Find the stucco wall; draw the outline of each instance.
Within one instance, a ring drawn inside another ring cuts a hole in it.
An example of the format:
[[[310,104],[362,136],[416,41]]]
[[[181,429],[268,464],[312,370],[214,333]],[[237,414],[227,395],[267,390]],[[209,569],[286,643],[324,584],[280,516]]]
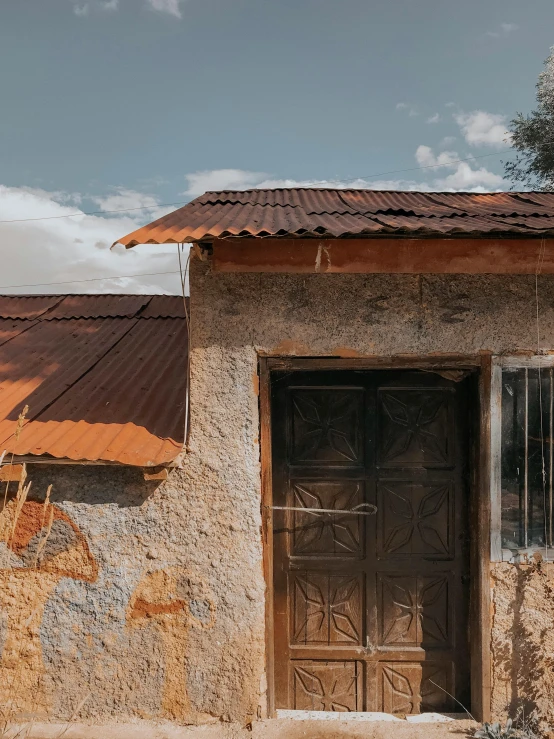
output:
[[[446,353],[472,354],[487,350],[497,354],[537,350],[535,276],[465,276],[213,274],[205,263],[192,262],[193,338],[193,389],[205,386],[204,374],[208,375],[218,399],[210,412],[220,414],[232,397],[234,403],[241,395],[244,410],[251,406],[257,354],[310,356],[315,355],[349,356]],[[501,564],[492,566],[491,579],[493,613],[492,652],[493,656],[492,699],[493,714],[499,719],[523,704],[528,712],[535,705],[550,722],[554,719],[554,682],[552,676],[554,599],[549,595],[549,569]],[[540,348],[554,348],[554,278],[542,276],[539,280]],[[226,430],[232,438],[244,438],[244,415],[233,418],[226,414]],[[218,443],[221,420],[206,427],[207,434],[216,431],[212,444]],[[251,496],[259,497],[259,477],[251,477]],[[251,464],[257,463],[258,450],[255,444],[248,455]],[[236,457],[236,465],[244,465],[245,444]],[[193,416],[198,412],[192,392]],[[232,375],[236,385],[228,387]],[[512,660],[510,649],[518,652]]]
[[[191,259],[192,336],[191,341],[191,435],[184,467],[161,484],[145,483],[139,470],[52,466],[31,468],[33,498],[41,499],[52,482],[56,516],[50,556],[35,567],[37,540],[23,533],[13,560],[0,551],[0,683],[7,676],[21,685],[20,696],[28,709],[35,707],[50,717],[68,717],[83,698],[90,694],[79,715],[94,718],[164,717],[180,721],[205,721],[213,717],[246,722],[265,711],[264,584],[262,569],[257,362],[259,353],[281,355],[384,355],[413,353],[535,350],[536,342],[534,277],[479,277],[324,275],[228,275],[210,273],[209,264]],[[509,564],[494,568],[493,705],[499,714],[516,699],[537,685],[523,658],[517,664],[522,678],[515,676],[509,654],[512,643],[533,644],[538,651],[550,610],[550,592]],[[540,278],[542,345],[554,347],[554,279]],[[37,526],[38,508],[26,508],[30,530]],[[554,688],[544,680],[545,701],[554,704]],[[542,618],[525,620],[523,614],[536,607]],[[9,530],[11,510],[5,510],[0,521]]]
[[[494,664],[493,679],[492,710],[495,716],[516,715],[518,709],[524,710],[526,715],[536,709],[544,723],[553,726],[554,712],[554,564],[541,562],[539,558],[529,564],[515,565],[504,563],[495,564],[492,569],[493,609],[492,655]]]
[[[163,484],[146,483],[140,470],[111,467],[38,466],[28,467],[32,487],[9,551],[4,545],[0,551],[0,700],[9,697],[26,710],[51,717],[68,718],[85,697],[89,696],[79,716],[94,718],[158,717],[191,722],[251,716],[256,713],[260,683],[259,661],[255,657],[263,600],[258,561],[259,521],[255,504],[241,515],[239,494],[232,502],[229,490],[209,499],[205,491],[215,487],[213,477],[217,473],[206,465],[190,484],[190,471],[173,470]],[[36,531],[47,524],[36,500],[43,500],[49,483],[53,485],[51,500],[57,513],[45,551],[36,566]],[[7,533],[1,523],[11,524],[12,502],[0,517],[0,535]]]

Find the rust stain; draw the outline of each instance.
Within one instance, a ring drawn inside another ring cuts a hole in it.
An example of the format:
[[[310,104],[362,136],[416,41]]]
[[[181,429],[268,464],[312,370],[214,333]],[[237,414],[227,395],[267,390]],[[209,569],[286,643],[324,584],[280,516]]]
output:
[[[130,613],[130,618],[136,618],[151,617],[163,614],[174,614],[185,610],[187,606],[186,602],[181,600],[175,600],[160,604],[156,603],[151,603],[140,598],[136,598],[134,601],[133,607]]]
[[[252,377],[254,393],[257,396],[259,396],[259,376],[257,373],[253,373]]]

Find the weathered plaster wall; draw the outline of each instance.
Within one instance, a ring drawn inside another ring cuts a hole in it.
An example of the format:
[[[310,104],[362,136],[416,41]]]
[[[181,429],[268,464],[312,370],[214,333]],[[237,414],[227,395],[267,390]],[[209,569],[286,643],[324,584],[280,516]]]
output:
[[[191,261],[192,338],[191,343],[191,435],[183,470],[174,470],[164,484],[145,483],[139,470],[52,466],[31,468],[33,500],[42,499],[50,482],[56,511],[48,544],[39,552],[45,514],[26,503],[23,529],[18,530],[10,548],[0,549],[0,685],[21,684],[20,698],[50,717],[68,717],[87,695],[80,717],[96,718],[163,717],[181,721],[206,721],[212,717],[246,722],[265,710],[264,585],[262,570],[257,362],[259,353],[281,355],[384,355],[412,353],[535,350],[536,342],[534,277],[446,277],[335,275],[252,275],[212,274],[207,263]],[[503,564],[494,570],[494,710],[530,691],[525,657],[518,663],[522,678],[514,678],[506,655],[516,637],[540,650],[541,631],[550,611],[549,595],[538,587],[536,600],[529,596],[536,580],[522,580],[520,569]],[[540,278],[542,346],[554,346],[554,279]],[[526,626],[531,636],[521,631],[522,613],[534,603],[542,617]],[[0,514],[0,539],[10,537],[11,506]],[[545,700],[554,699],[554,691],[548,682]]]
[[[500,563],[493,565],[491,583],[493,598],[493,614],[492,653],[494,665],[492,710],[496,716],[515,715],[519,709],[527,714],[536,709],[544,723],[552,727],[554,712],[554,565],[542,562],[538,556],[532,563],[519,565]]]
[[[204,494],[211,474],[205,470],[193,487],[182,470],[174,470],[162,485],[144,482],[141,471],[114,467],[77,467],[43,466],[29,468],[32,500],[25,502],[14,537],[10,538],[14,501],[0,515],[0,540],[10,539],[10,548],[0,544],[0,702],[13,697],[20,708],[53,718],[68,718],[83,699],[89,696],[79,715],[83,718],[167,718],[182,722],[204,722],[214,718],[245,719],[256,714],[260,689],[260,670],[253,671],[263,599],[256,552],[259,547],[259,506],[251,505],[252,513],[240,510],[240,494],[232,504],[228,489],[219,501]],[[48,514],[36,500],[43,499],[49,484],[53,484],[54,524],[44,550],[37,555],[37,548],[48,523]]]
[[[258,450],[243,443],[236,449],[236,439],[252,439],[244,430],[244,413],[234,418],[225,410],[228,403],[251,407],[258,354],[313,356],[318,355],[349,356],[448,353],[473,354],[486,350],[497,354],[537,350],[535,276],[280,275],[260,274],[213,274],[205,263],[192,262],[193,335],[193,418],[199,411],[207,421],[202,433],[213,438],[205,446],[218,448],[220,454],[230,453],[235,465],[257,464]],[[523,703],[528,709],[536,705],[546,719],[554,720],[554,681],[552,677],[554,600],[545,584],[551,576],[544,574],[523,575],[525,568],[505,564],[493,566],[493,710],[499,718]],[[554,349],[554,278],[539,277],[540,347]],[[214,403],[208,398],[209,408],[195,408],[194,389],[204,388],[207,376],[217,396]],[[250,496],[259,497],[259,479],[256,474],[249,478]],[[514,661],[507,657],[509,648],[519,651]],[[225,441],[219,435],[225,423]]]

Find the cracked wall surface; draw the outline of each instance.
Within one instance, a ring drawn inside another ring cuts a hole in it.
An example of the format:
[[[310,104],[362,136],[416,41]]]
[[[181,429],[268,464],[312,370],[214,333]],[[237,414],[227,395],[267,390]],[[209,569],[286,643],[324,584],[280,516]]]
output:
[[[68,718],[85,697],[79,717],[93,719],[165,718],[180,722],[220,720],[247,721],[264,714],[266,705],[264,584],[262,561],[258,375],[258,355],[341,356],[532,351],[536,350],[535,276],[289,275],[212,273],[208,263],[191,258],[191,410],[189,447],[182,469],[172,470],[166,482],[145,482],[141,472],[126,467],[30,466],[33,506],[42,503],[49,483],[53,485],[52,502],[56,509],[54,536],[34,565],[42,531],[39,509],[26,510],[28,530],[17,532],[17,545],[0,544],[0,672],[21,681],[20,704],[50,718]],[[548,668],[554,649],[546,625],[551,617],[550,574],[522,575],[521,567],[504,564],[493,567],[493,708],[499,716],[518,700],[529,698],[547,712],[554,699]],[[541,346],[554,348],[554,279],[540,277]],[[538,672],[521,653],[531,648],[542,666]],[[10,506],[0,516],[9,523]]]

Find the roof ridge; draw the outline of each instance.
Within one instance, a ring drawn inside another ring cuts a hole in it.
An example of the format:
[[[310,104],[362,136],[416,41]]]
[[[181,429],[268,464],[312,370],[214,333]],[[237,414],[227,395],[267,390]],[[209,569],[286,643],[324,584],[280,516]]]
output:
[[[57,297],[62,300],[68,297],[134,297],[153,298],[157,297],[172,298],[178,298],[182,299],[182,295],[178,294],[136,293],[68,293],[64,294],[50,293],[21,294],[17,293],[13,294],[7,293],[0,293],[0,298],[46,298],[44,297],[53,298]]]
[[[485,195],[488,196],[504,195],[515,196],[523,194],[531,194],[552,195],[554,198],[554,192],[548,192],[537,190],[524,190],[516,191],[512,190],[508,191],[504,190],[480,192],[460,190],[409,190],[381,189],[350,187],[343,188],[339,187],[298,186],[294,187],[257,188],[237,189],[228,188],[217,190],[208,190],[198,196],[181,207],[185,207],[207,194],[234,193],[291,191],[319,191],[346,192],[367,192],[391,194],[419,194],[429,196],[434,194],[449,195],[469,195],[477,197]]]

